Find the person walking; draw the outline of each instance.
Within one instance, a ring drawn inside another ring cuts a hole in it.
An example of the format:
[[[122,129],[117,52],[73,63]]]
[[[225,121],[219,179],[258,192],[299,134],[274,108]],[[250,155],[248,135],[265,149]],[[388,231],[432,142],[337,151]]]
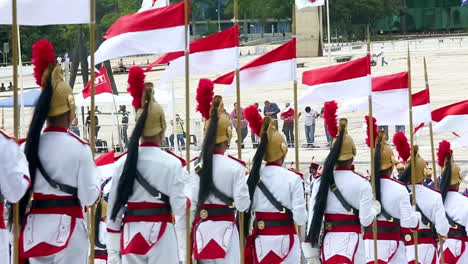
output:
[[[241,118],[241,140],[242,148],[244,148],[244,139],[247,137],[248,133],[248,123],[244,116],[244,110],[241,106],[240,108]],[[238,122],[237,117],[237,103],[234,103],[234,109],[231,113],[230,115],[231,121],[237,133]],[[237,144],[237,139],[236,142]]]
[[[380,53],[376,56],[381,57],[382,66],[388,66],[388,62],[385,59],[385,47],[382,45]]]
[[[307,148],[311,148],[315,147],[314,143],[315,139],[315,124],[316,118],[320,116],[321,115],[310,107],[308,105],[305,109],[304,118],[304,123],[305,131],[307,142]]]
[[[126,106],[125,105],[121,105],[119,111],[119,112],[122,116],[121,123],[121,138],[125,146],[126,149],[128,145],[128,135],[127,131],[128,131],[129,118],[130,112],[126,110]]]
[[[175,133],[176,135],[179,148],[184,149],[185,147],[185,142],[184,137],[185,139],[184,123],[179,114],[176,114],[176,118],[175,127],[174,126],[174,122],[171,122],[173,127],[174,132],[170,135],[169,140],[170,140],[171,148],[174,148],[174,134]]]
[[[281,115],[280,116],[283,121],[283,128],[282,130],[286,137],[287,141],[288,147],[294,147],[294,117],[295,113],[294,109],[290,106],[290,103],[286,103],[285,108],[281,111]]]

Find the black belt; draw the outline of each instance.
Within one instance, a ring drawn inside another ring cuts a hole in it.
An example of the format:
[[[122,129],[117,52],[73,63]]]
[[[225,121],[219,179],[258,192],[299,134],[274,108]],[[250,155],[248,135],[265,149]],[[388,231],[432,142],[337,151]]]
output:
[[[234,208],[225,207],[223,208],[203,208],[198,211],[198,215],[203,219],[205,219],[209,217],[210,216],[229,215],[234,214],[236,209]]]
[[[464,229],[456,229],[458,230],[453,230],[449,231],[447,237],[458,238],[466,238],[467,236],[466,230]]]
[[[324,225],[326,230],[330,230],[334,227],[345,226],[356,225],[360,225],[360,223],[358,219],[350,219],[346,220],[328,221],[326,221]]]
[[[33,200],[32,203],[32,208],[39,209],[43,209],[61,207],[80,206],[81,206],[79,200],[77,199],[68,199],[66,200]]]
[[[394,226],[396,227],[377,227],[377,233],[400,233],[400,227],[398,226]],[[367,226],[369,227],[365,227],[364,230],[367,233],[373,233],[372,226]]]
[[[260,229],[264,229],[266,227],[273,227],[290,226],[294,226],[294,221],[290,219],[286,220],[257,220],[255,225],[257,225]]]
[[[171,208],[167,206],[162,206],[164,207],[159,207],[140,209],[129,209],[127,208],[125,215],[128,216],[148,216],[166,214],[171,213]]]
[[[435,238],[435,236],[431,229],[426,231],[418,231],[418,238]],[[402,239],[403,237],[406,242],[412,241],[414,238],[414,234],[412,233],[405,233],[407,234],[401,233]]]
[[[95,257],[99,256],[103,256],[108,254],[107,251],[108,250],[95,250]]]

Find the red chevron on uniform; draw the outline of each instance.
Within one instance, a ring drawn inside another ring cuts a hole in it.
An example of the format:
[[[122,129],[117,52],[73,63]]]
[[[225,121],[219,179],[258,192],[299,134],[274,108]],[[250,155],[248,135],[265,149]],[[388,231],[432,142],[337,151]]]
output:
[[[192,74],[202,74],[226,71],[235,70],[238,65],[239,57],[239,49],[238,26],[234,26],[225,30],[207,37],[192,41],[190,44],[190,56],[189,60],[190,64],[189,72]],[[170,63],[166,70],[161,77],[161,84],[167,83],[178,77],[184,76],[185,72],[185,59],[184,52],[172,52],[164,55],[148,67],[147,71],[152,67],[159,64]]]
[[[128,56],[164,53],[185,50],[184,7],[184,1],[165,7],[132,14],[121,17],[109,28],[104,37],[106,39],[97,50],[95,54],[95,63],[97,64],[111,59]]]
[[[272,83],[292,81],[296,79],[296,40],[294,37],[292,40],[281,46],[257,58],[240,68],[240,84],[241,88],[246,88],[267,85]],[[236,85],[234,72],[231,72],[216,79],[214,83],[222,85],[225,85],[224,93],[230,93],[234,91]]]
[[[301,104],[314,103],[318,103],[336,100],[337,101],[341,101],[354,98],[366,97],[370,95],[371,89],[370,56],[366,56],[352,61],[341,64],[304,72],[302,78],[302,83],[306,85],[310,86],[305,93],[300,96],[299,101]]]
[[[466,125],[468,122],[468,100],[458,102],[432,111],[432,120],[437,122],[433,127],[434,132],[464,132],[468,131],[468,126]]]

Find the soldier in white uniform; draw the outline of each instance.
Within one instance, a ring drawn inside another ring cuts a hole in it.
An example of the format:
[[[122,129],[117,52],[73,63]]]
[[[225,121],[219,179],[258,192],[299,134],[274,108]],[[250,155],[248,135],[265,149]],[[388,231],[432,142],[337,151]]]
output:
[[[99,199],[100,191],[98,184],[98,174],[89,144],[67,130],[75,116],[75,110],[74,99],[71,87],[64,81],[61,66],[56,64],[52,43],[42,40],[33,45],[33,60],[35,67],[36,82],[41,85],[42,91],[36,105],[25,145],[25,153],[28,161],[31,180],[33,187],[21,201],[20,208],[20,217],[25,219],[20,236],[20,256],[24,259],[29,259],[30,264],[48,264],[53,263],[80,264],[87,263],[89,247],[88,234],[83,214],[83,207],[92,205]],[[26,213],[26,208],[32,199],[30,210]],[[48,126],[40,133],[46,120]]]
[[[375,151],[375,160],[376,198],[382,204],[381,213],[378,217],[377,226],[378,259],[380,263],[398,264],[403,263],[407,263],[406,257],[405,244],[401,240],[400,227],[407,228],[417,228],[420,217],[411,205],[407,190],[404,184],[392,178],[392,174],[395,162],[393,152],[389,145],[386,144],[386,135],[384,130],[380,130],[377,139],[377,145]],[[373,234],[371,226],[365,227],[364,240],[366,252],[366,260],[367,264],[373,264],[375,259]]]
[[[225,114],[221,96],[215,96],[212,102],[202,102],[211,105],[208,116],[204,115],[206,119],[205,132],[206,133],[199,164],[196,169],[197,175],[192,176],[192,195],[191,200],[192,210],[195,217],[192,230],[192,250],[194,258],[200,263],[208,263],[225,264],[240,263],[239,234],[236,225],[236,211],[243,212],[249,208],[250,202],[247,180],[245,163],[225,154],[232,138],[232,129],[229,116]],[[213,93],[213,83],[207,79],[201,79],[197,93],[205,89]]]
[[[304,256],[308,259],[308,263],[320,263],[320,249],[323,264],[347,263],[365,263],[363,243],[361,232],[361,226],[369,226],[373,220],[380,212],[380,203],[373,198],[371,185],[368,180],[352,171],[353,163],[356,151],[352,138],[347,134],[347,119],[339,119],[339,135],[334,141],[332,148],[324,163],[322,175],[314,185],[311,198],[311,209],[309,213],[309,226],[307,238],[303,244]],[[325,228],[322,242],[320,242],[322,222]]]
[[[468,263],[468,239],[466,231],[466,227],[468,226],[468,198],[459,192],[459,189],[461,181],[461,171],[458,165],[454,163],[453,152],[449,149],[446,155],[441,156],[441,165],[443,166],[443,170],[440,185],[446,213],[449,223],[451,227],[448,233],[447,238],[443,244],[444,248],[443,252],[444,258],[444,263],[451,264],[461,264]],[[447,144],[450,144],[446,141]]]
[[[116,170],[112,179],[112,185],[109,197],[109,209],[107,227],[107,236],[108,264],[114,264],[118,263],[129,264],[159,263],[164,264],[177,263],[185,256],[179,256],[178,247],[185,245],[185,237],[177,237],[175,229],[182,229],[181,233],[185,235],[186,198],[184,194],[183,172],[183,164],[178,158],[159,148],[165,137],[166,124],[165,117],[162,107],[154,101],[153,83],[144,83],[144,70],[138,67],[132,67],[129,73],[129,91],[134,98],[133,105],[136,111],[136,124],[129,142],[128,152],[116,162]],[[175,223],[172,215],[175,214]]]
[[[296,231],[295,225],[305,225],[307,218],[303,181],[298,174],[283,167],[284,160],[288,151],[284,136],[278,132],[274,121],[269,117],[265,117],[260,129],[252,129],[252,131],[261,131],[258,135],[261,139],[253,160],[253,163],[248,182],[252,203],[250,211],[254,220],[252,234],[248,237],[245,249],[245,264],[251,264],[255,263],[262,264],[276,264],[283,263],[296,264],[301,262],[301,247],[299,237]],[[250,121],[249,108],[246,108],[246,117],[250,125],[257,123]],[[255,106],[252,113],[259,116]],[[262,160],[266,160],[266,165],[262,167]]]
[[[8,232],[6,228],[4,216],[4,200],[14,203],[18,202],[23,196],[27,190],[31,185],[28,168],[28,164],[25,156],[16,143],[16,140],[8,136],[4,131],[0,130],[0,180],[0,263],[9,263],[9,247]]]
[[[442,198],[440,193],[426,187],[422,184],[425,178],[426,161],[419,155],[419,148],[416,144],[412,150],[412,158],[414,158],[414,167],[415,176],[411,177],[411,160],[408,161],[408,165],[403,174],[399,179],[401,182],[408,183],[407,187],[410,192],[412,190],[411,181],[414,177],[416,199],[416,209],[421,215],[421,220],[418,226],[418,260],[420,264],[434,264],[438,260],[437,247],[437,236],[446,237],[449,230],[450,226],[446,217]],[[412,229],[402,228],[402,233],[406,246],[407,263],[415,263],[415,249]],[[435,233],[432,231],[435,226]]]

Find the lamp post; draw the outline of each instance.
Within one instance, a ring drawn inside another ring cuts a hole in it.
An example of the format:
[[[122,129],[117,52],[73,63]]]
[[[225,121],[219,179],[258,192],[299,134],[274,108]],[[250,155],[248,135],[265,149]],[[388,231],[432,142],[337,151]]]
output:
[[[221,32],[220,19],[220,10],[218,9],[216,9],[217,14],[218,18],[218,32]]]

